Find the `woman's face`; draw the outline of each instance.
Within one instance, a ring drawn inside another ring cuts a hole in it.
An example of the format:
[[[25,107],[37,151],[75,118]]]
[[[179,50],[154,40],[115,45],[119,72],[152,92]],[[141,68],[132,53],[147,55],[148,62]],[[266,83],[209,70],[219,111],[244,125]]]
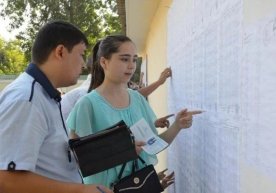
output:
[[[105,78],[107,81],[111,81],[115,83],[122,83],[127,84],[130,80],[136,69],[136,64],[138,56],[137,57],[136,49],[135,45],[131,42],[125,42],[120,45],[120,46],[117,53],[112,54],[110,59],[101,58],[101,64],[104,70],[105,74]]]

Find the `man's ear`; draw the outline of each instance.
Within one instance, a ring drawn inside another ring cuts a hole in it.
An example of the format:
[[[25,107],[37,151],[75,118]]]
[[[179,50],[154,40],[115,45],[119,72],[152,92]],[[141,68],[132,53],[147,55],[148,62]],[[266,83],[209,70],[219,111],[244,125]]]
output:
[[[55,49],[55,54],[56,58],[61,59],[62,59],[64,55],[65,47],[62,45],[58,45]]]

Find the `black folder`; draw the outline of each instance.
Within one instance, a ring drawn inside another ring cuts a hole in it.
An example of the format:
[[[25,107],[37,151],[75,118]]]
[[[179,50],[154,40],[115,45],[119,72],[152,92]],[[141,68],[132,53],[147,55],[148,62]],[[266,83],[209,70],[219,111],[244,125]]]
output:
[[[120,121],[114,125],[99,132],[90,135],[69,140],[69,145],[74,154],[75,157],[78,162],[80,170],[84,178],[85,177],[94,174],[124,163],[138,158],[135,148],[134,138],[130,130],[124,122],[125,121]]]

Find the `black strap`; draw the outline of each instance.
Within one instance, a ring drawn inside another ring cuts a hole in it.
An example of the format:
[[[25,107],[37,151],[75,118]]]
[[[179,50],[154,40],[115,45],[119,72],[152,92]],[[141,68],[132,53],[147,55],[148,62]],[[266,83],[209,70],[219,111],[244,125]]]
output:
[[[138,168],[137,160],[134,160],[133,163],[132,169],[132,173],[134,173]]]
[[[69,137],[66,126],[65,125],[64,118],[63,117],[61,104],[62,103],[58,102],[58,105],[61,118],[63,126],[63,128],[67,136],[68,137]]]
[[[139,156],[138,155],[138,159],[146,166],[147,166],[146,162]]]
[[[124,169],[126,165],[126,164],[125,162],[122,166],[122,167],[118,176],[118,180],[120,180],[122,176]]]
[[[132,173],[133,173],[139,169],[138,167],[138,163],[137,159],[133,161]],[[118,180],[122,179],[121,178],[126,165],[126,163],[123,164],[118,176]],[[138,160],[139,160],[146,166],[147,166],[146,162],[139,156],[138,155]]]

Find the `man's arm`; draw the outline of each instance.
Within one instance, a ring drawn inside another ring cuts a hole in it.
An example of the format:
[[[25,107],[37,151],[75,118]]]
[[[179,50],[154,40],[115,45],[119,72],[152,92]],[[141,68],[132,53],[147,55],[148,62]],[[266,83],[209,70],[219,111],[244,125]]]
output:
[[[73,183],[62,182],[50,179],[33,173],[28,171],[6,171],[0,170],[0,192],[3,193],[60,193],[100,193],[96,185],[85,185],[81,184]],[[101,186],[99,187],[107,193],[112,193],[112,191],[104,187]]]

